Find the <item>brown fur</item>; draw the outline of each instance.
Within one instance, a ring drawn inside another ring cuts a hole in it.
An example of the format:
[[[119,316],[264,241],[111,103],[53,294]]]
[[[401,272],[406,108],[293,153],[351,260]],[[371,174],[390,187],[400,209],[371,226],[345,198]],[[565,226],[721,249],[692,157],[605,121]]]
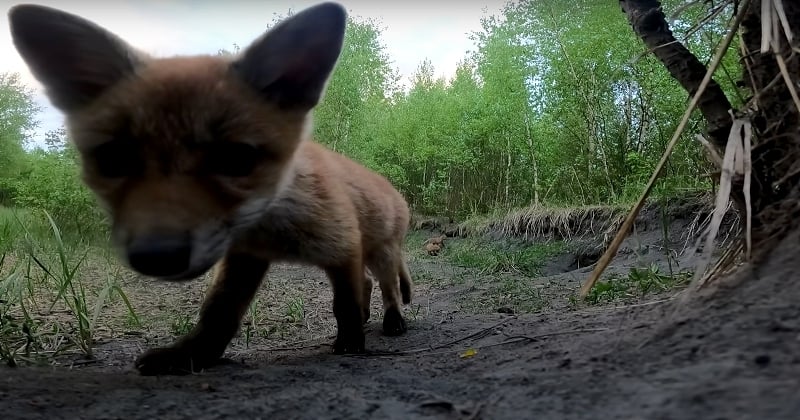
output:
[[[70,134],[82,157],[84,179],[112,216],[114,240],[136,271],[174,281],[195,278],[216,264],[213,285],[203,303],[198,324],[193,331],[169,347],[149,350],[136,361],[142,374],[176,373],[199,370],[214,363],[224,353],[271,262],[292,261],[317,265],[326,271],[334,290],[333,308],[338,328],[335,352],[364,352],[363,322],[368,318],[372,281],[366,270],[378,280],[384,301],[384,333],[394,335],[407,331],[399,305],[410,302],[412,282],[401,248],[410,221],[406,200],[384,177],[310,140],[310,112],[317,103],[341,47],[345,13],[338,5],[326,4],[307,9],[274,28],[236,58],[204,56],[155,59],[134,50],[119,39],[77,17],[41,6],[17,6],[9,13],[15,45],[40,81],[47,87],[51,101],[65,113]]]
[[[443,247],[439,244],[429,243],[425,245],[425,249],[427,253],[431,256],[437,256]]]
[[[429,255],[433,256],[437,256],[444,247],[444,242],[447,236],[441,235],[436,237],[430,238],[423,243],[425,249]]]

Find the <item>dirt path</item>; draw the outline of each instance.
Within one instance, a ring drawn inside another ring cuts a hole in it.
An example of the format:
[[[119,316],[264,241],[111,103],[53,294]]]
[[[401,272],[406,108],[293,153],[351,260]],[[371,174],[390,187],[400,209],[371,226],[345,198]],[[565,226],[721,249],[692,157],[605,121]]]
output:
[[[331,354],[327,336],[296,344],[291,349],[277,349],[265,342],[248,348],[235,344],[227,354],[231,361],[192,377],[138,377],[130,363],[146,344],[142,339],[115,339],[98,347],[97,362],[80,366],[48,368],[0,368],[0,410],[3,419],[101,418],[106,419],[154,418],[407,419],[582,419],[586,418],[659,419],[800,419],[800,284],[795,247],[800,235],[794,234],[757,272],[746,269],[729,279],[713,298],[698,296],[682,305],[661,296],[635,305],[587,307],[569,310],[555,304],[534,314],[466,313],[457,298],[486,292],[470,282],[442,285],[430,280],[419,283],[417,315],[410,314],[410,331],[404,337],[388,338],[380,335],[378,319],[369,321],[366,345],[373,353],[407,351],[400,355],[335,356]],[[583,277],[585,269],[561,275],[561,287],[549,290],[572,289]],[[315,277],[315,272],[291,267],[274,277]],[[451,277],[457,268],[440,266],[442,278]],[[478,351],[471,357],[460,357],[469,347]],[[553,278],[533,282],[553,284]]]

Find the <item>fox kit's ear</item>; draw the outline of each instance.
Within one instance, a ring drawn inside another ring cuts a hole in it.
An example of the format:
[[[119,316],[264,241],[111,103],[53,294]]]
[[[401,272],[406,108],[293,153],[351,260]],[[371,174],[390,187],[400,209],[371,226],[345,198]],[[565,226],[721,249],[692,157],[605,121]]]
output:
[[[13,43],[33,74],[44,86],[53,105],[63,111],[70,112],[88,104],[95,99],[109,87],[133,71],[139,60],[134,50],[116,36],[95,24],[80,17],[55,9],[43,6],[26,4],[12,7],[8,14]]]
[[[234,70],[246,82],[267,99],[276,103],[281,107],[306,110],[314,107],[320,100],[328,78],[334,67],[341,51],[345,30],[347,14],[343,7],[335,3],[323,3],[304,10],[278,24],[248,47],[232,65]]]

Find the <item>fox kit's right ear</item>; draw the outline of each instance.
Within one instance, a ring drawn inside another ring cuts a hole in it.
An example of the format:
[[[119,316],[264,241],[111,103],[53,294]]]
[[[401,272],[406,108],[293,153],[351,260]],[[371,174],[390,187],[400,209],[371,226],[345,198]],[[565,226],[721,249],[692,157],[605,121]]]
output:
[[[25,4],[12,7],[8,14],[13,43],[35,77],[44,85],[48,96],[55,107],[68,113],[90,103],[112,85],[134,71],[142,56],[118,37],[97,25],[80,17],[49,7]]]
[[[328,79],[337,61],[342,48],[347,16],[345,9],[338,4],[329,2],[310,7],[285,20],[274,27],[248,47],[232,66],[237,75],[266,99],[286,108],[307,110],[315,106],[321,98]]]

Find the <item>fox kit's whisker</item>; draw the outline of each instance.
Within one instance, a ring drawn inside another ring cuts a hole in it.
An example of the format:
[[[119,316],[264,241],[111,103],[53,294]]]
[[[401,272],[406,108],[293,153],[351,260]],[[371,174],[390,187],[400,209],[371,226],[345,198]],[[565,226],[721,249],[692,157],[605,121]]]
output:
[[[34,75],[45,87],[51,102],[65,114],[67,128],[82,158],[83,178],[112,218],[113,239],[131,267],[143,274],[170,280],[190,280],[216,266],[214,284],[203,303],[197,327],[170,347],[148,351],[136,363],[142,374],[174,373],[201,369],[214,363],[223,354],[271,262],[298,261],[324,268],[334,288],[333,305],[338,327],[336,352],[364,352],[363,322],[368,318],[373,276],[381,287],[385,313],[383,327],[385,334],[402,334],[407,328],[399,307],[411,301],[412,280],[401,249],[410,219],[408,206],[402,195],[383,177],[357,163],[312,141],[311,112],[320,99],[341,52],[346,22],[345,10],[335,3],[323,3],[300,12],[278,24],[235,57],[202,56],[150,57],[106,30],[78,16],[45,6],[19,5],[8,12],[13,42]]]

